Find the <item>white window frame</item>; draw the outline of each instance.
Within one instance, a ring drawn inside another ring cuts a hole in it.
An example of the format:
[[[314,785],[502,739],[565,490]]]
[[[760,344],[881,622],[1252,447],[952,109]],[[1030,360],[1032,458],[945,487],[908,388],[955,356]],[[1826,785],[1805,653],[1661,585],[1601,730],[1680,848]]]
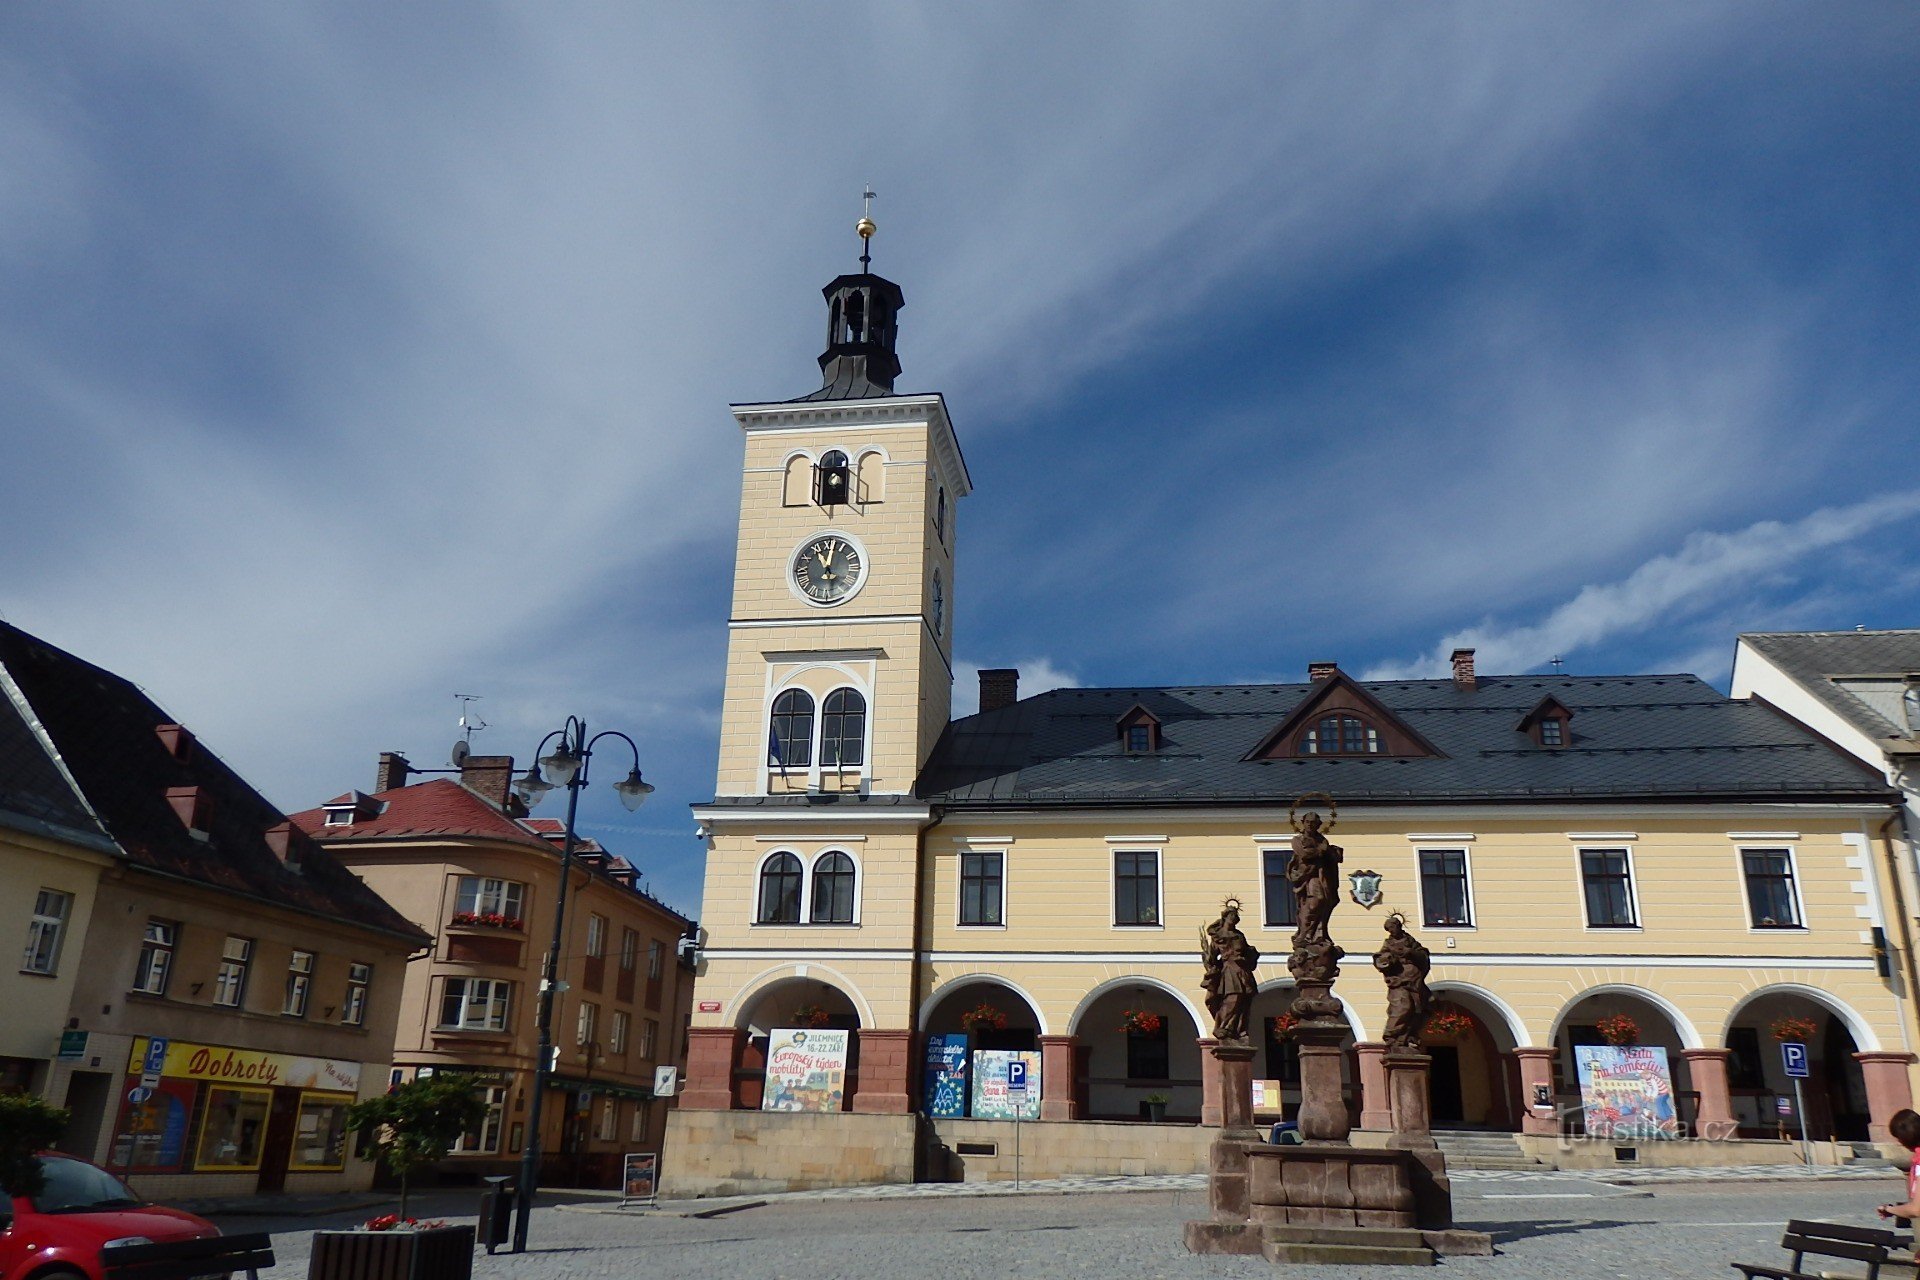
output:
[[[227,935],[216,972],[212,1004],[222,1007],[238,1008],[243,1006],[245,993],[252,960],[253,940],[233,935]]]
[[[619,956],[619,967],[621,972],[630,973],[636,970],[641,933],[627,926],[622,926],[622,932]]]
[[[761,794],[792,794],[773,791],[772,779],[805,777],[808,791],[817,792],[823,789],[822,738],[826,699],[839,689],[851,689],[862,697],[866,705],[863,728],[862,764],[858,766],[837,766],[831,771],[836,778],[855,778],[860,794],[868,791],[872,775],[878,675],[877,651],[865,650],[835,656],[811,655],[812,661],[801,661],[799,654],[767,654],[766,679],[760,723],[771,737],[774,702],[790,689],[804,692],[814,703],[808,766],[774,765],[763,752],[760,776]],[[831,679],[824,691],[816,691],[808,679],[823,672]],[[790,668],[776,680],[776,667]]]
[[[480,1139],[477,1143],[469,1144],[465,1133],[459,1136],[448,1149],[450,1154],[490,1154],[499,1153],[504,1126],[506,1091],[504,1086],[490,1085],[476,1088],[475,1093],[480,1095],[487,1108],[476,1128]]]
[[[1575,845],[1575,875],[1584,924],[1587,931],[1604,934],[1617,934],[1643,932],[1645,924],[1638,888],[1638,877],[1634,846],[1628,841],[1589,840]],[[1584,858],[1587,853],[1616,853],[1625,855],[1629,904],[1634,923],[1628,925],[1596,925],[1591,918],[1586,890]]]
[[[648,1141],[650,1102],[638,1099],[635,1103],[633,1114],[630,1120],[629,1141],[635,1143]]]
[[[372,965],[364,962],[349,962],[347,982],[341,1010],[341,1024],[349,1026],[359,1026],[364,1025],[372,975]]]
[[[1806,908],[1797,844],[1794,840],[1739,839],[1734,846],[1741,912],[1747,917],[1747,932],[1751,935],[1778,935],[1812,932]],[[1784,853],[1787,857],[1797,924],[1784,926],[1762,926],[1754,922],[1747,879],[1746,856],[1748,852],[1761,853]]]
[[[1010,839],[992,840],[970,840],[960,845],[955,856],[955,928],[970,930],[1003,931],[1009,927],[1011,870]],[[965,856],[996,854],[1001,860],[999,919],[998,923],[968,922],[963,919],[965,873]]]
[[[837,846],[824,847],[816,852],[810,862],[803,860],[802,911],[802,923],[814,928],[852,928],[860,925],[863,893],[863,869],[860,857],[853,850]],[[836,853],[843,854],[851,861],[853,868],[853,899],[850,921],[814,922],[812,918],[814,881],[820,865],[827,857]]]
[[[781,846],[770,850],[762,856],[755,869],[749,912],[749,925],[758,928],[797,928],[806,926],[810,904],[810,881],[808,859],[796,848]],[[800,897],[797,920],[793,922],[762,921],[758,914],[761,903],[761,886],[769,861],[783,854],[793,857],[800,867]]]
[[[611,1097],[603,1099],[599,1122],[596,1129],[596,1140],[609,1142],[617,1140],[618,1128],[618,1101]]]
[[[290,954],[285,998],[282,1011],[283,1016],[302,1018],[306,1016],[310,998],[315,965],[315,953],[295,949]]]
[[[647,981],[654,981],[663,978],[666,949],[666,945],[658,938],[652,938],[648,940],[647,963]]]
[[[658,1044],[659,1020],[642,1016],[639,1045],[639,1056],[644,1060],[652,1061],[656,1059]]]
[[[1419,905],[1419,917],[1422,928],[1446,930],[1456,932],[1475,932],[1478,927],[1478,914],[1471,837],[1464,839],[1457,838],[1435,839],[1416,844],[1414,866],[1415,887]],[[1467,914],[1467,924],[1441,924],[1429,923],[1425,895],[1423,857],[1427,853],[1458,853],[1462,855],[1465,878],[1465,902]]]
[[[475,906],[471,913],[476,915],[495,914],[525,920],[526,883],[512,880],[502,877],[461,875],[456,878],[454,911],[457,915],[467,909],[462,906],[466,883],[473,882],[478,886],[475,896]],[[508,910],[509,899],[514,907]]]
[[[1164,930],[1166,917],[1164,900],[1166,886],[1165,843],[1142,840],[1116,840],[1109,838],[1108,897],[1110,927],[1119,930]],[[1135,855],[1150,854],[1154,860],[1156,898],[1155,905],[1155,920],[1149,923],[1119,922],[1117,896],[1118,873],[1117,858],[1122,854]]]
[[[607,1052],[612,1055],[624,1055],[627,1049],[631,1016],[628,1011],[616,1009],[612,1013],[609,1026],[609,1038],[607,1044]]]
[[[143,936],[142,946],[131,991],[154,996],[165,996],[179,939],[179,925],[175,922],[149,917]]]
[[[1258,927],[1264,930],[1284,930],[1297,928],[1297,925],[1268,925],[1269,911],[1266,865],[1267,855],[1277,853],[1287,857],[1291,857],[1291,836],[1257,834],[1252,837],[1255,861],[1254,874],[1259,887],[1259,906]]]
[[[605,959],[609,922],[608,917],[589,911],[587,921],[585,951],[587,958]]]
[[[587,1048],[596,1044],[597,1038],[599,1006],[593,1002],[582,1000],[579,1005],[576,1021],[576,1043],[578,1047]]]
[[[436,1024],[437,1029],[445,1031],[490,1032],[505,1032],[509,1030],[512,1014],[513,985],[509,980],[452,976],[443,980],[439,1016],[444,1018],[447,987],[460,983],[460,1021],[452,1023],[441,1021]],[[485,1013],[478,1021],[469,1017],[476,1004],[475,994],[483,984],[485,988],[484,1005]],[[500,1025],[491,1025],[497,1020]]]
[[[21,972],[51,976],[57,974],[67,923],[72,914],[75,894],[42,886],[37,893],[21,965]]]

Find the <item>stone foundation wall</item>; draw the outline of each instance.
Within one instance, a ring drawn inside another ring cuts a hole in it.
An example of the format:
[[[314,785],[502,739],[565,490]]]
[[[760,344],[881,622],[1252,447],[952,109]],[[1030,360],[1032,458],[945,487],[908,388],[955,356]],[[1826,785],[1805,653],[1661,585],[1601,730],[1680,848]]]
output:
[[[826,1114],[675,1109],[669,1113],[662,1160],[661,1195],[671,1198],[760,1193],[842,1186],[912,1183],[915,1173],[917,1118],[911,1115]]]
[[[1158,1125],[1126,1122],[1038,1121],[1018,1124],[1019,1174],[1022,1179],[1054,1178],[1069,1175],[1107,1175],[1186,1174],[1207,1172],[1209,1145],[1219,1130],[1189,1125]],[[1016,1126],[1013,1121],[946,1119],[931,1122],[966,1182],[1011,1181],[1015,1176]],[[993,1144],[994,1155],[960,1153],[961,1143],[971,1146]]]

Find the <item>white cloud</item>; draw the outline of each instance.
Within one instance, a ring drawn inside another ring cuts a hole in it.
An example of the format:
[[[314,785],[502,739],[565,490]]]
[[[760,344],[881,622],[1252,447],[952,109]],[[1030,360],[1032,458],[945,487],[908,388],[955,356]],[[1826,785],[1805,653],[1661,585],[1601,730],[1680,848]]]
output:
[[[1055,689],[1080,687],[1080,681],[1069,671],[1047,658],[1030,658],[1014,665],[1019,672],[1019,695],[1024,698]],[[953,697],[953,715],[957,718],[974,714],[979,708],[979,673],[982,668],[977,663],[957,662],[955,669],[955,681]]]

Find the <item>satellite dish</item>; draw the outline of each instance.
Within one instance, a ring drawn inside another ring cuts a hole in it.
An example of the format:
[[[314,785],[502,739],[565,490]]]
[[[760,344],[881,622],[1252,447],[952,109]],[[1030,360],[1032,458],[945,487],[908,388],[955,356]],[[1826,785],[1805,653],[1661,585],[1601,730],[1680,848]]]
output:
[[[463,767],[471,753],[470,744],[463,738],[455,741],[451,749],[450,758],[452,764],[457,768]]]

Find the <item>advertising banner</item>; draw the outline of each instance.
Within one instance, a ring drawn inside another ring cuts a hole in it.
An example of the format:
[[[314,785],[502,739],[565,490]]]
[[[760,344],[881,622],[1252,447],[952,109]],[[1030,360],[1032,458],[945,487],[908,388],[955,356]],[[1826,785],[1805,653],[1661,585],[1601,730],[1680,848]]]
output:
[[[1582,1100],[1585,1132],[1591,1136],[1617,1138],[1676,1138],[1680,1136],[1673,1087],[1665,1049],[1655,1046],[1576,1046],[1575,1057]]]
[[[361,1079],[361,1063],[311,1058],[245,1049],[135,1036],[132,1043],[128,1070],[131,1075],[152,1069],[148,1059],[157,1058],[161,1064],[159,1074],[168,1078],[205,1080],[239,1085],[278,1086],[356,1093]]]
[[[658,1154],[654,1153],[629,1153],[624,1156],[621,1206],[634,1203],[655,1204],[657,1195]]]
[[[925,1076],[925,1091],[927,1114],[934,1118],[960,1118],[966,1115],[968,1040],[966,1035],[957,1033],[928,1036]]]
[[[850,1035],[846,1030],[810,1029],[774,1029],[770,1035],[762,1109],[766,1111],[836,1112],[842,1110]]]
[[[972,1053],[972,1118],[979,1119],[1038,1119],[1040,1114],[1041,1074],[1041,1055],[1038,1051],[979,1050]],[[1027,1092],[1017,1100],[1009,1095],[1007,1063],[1018,1059],[1026,1064]]]

